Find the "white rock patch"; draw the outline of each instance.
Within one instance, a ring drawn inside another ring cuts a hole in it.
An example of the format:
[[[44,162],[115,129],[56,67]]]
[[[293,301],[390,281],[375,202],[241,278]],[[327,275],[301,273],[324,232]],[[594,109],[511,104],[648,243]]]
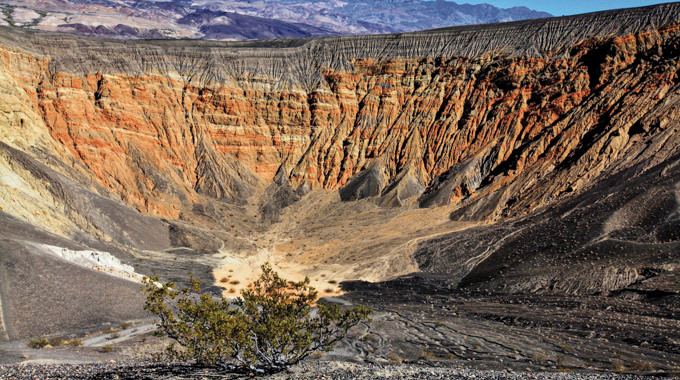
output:
[[[33,243],[32,245],[37,248],[40,252],[54,256],[67,261],[73,264],[90,269],[106,273],[129,280],[137,282],[141,282],[142,276],[134,271],[134,267],[122,263],[119,259],[107,252],[91,250],[76,251],[61,247],[42,244],[37,244]]]

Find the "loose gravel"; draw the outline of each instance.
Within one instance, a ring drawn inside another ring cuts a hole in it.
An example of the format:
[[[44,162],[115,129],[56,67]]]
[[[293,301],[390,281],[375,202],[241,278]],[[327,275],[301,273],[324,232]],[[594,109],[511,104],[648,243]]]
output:
[[[421,379],[428,380],[451,379],[513,379],[561,380],[580,379],[597,380],[620,379],[644,379],[644,376],[603,373],[558,373],[536,372],[486,371],[457,368],[440,368],[409,365],[387,366],[341,362],[310,362],[293,367],[289,372],[269,376],[270,379],[279,380],[295,379],[362,380]],[[52,364],[48,365],[0,365],[0,379],[242,379],[255,377],[254,374],[243,374],[223,373],[215,369],[176,364],[164,364],[144,363],[140,364],[120,363],[95,363],[93,364],[69,365]]]

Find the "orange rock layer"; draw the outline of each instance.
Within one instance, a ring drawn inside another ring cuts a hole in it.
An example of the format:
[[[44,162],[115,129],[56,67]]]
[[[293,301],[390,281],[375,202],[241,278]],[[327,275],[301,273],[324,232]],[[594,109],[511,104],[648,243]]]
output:
[[[72,165],[133,207],[150,215],[173,217],[204,195],[227,199],[236,187],[242,196],[270,181],[284,163],[293,185],[307,184],[313,189],[339,189],[354,175],[379,161],[388,183],[409,168],[433,195],[464,165],[483,159],[484,163],[440,196],[447,202],[467,202],[503,189],[502,202],[516,209],[541,205],[565,192],[587,186],[588,179],[617,169],[613,163],[645,144],[661,144],[641,158],[650,157],[677,142],[677,137],[661,139],[662,131],[678,115],[677,98],[680,37],[677,26],[618,38],[585,41],[574,46],[567,56],[545,58],[487,55],[479,59],[448,57],[433,59],[377,59],[373,57],[350,60],[354,70],[323,69],[321,83],[309,92],[299,87],[276,86],[276,78],[258,77],[261,86],[226,85],[198,87],[170,75],[133,75],[109,71],[83,75],[50,71],[49,60],[7,48],[0,49],[1,68],[20,83],[33,102],[29,107],[39,114],[62,156],[67,155]],[[521,194],[527,195],[519,204],[513,200]]]

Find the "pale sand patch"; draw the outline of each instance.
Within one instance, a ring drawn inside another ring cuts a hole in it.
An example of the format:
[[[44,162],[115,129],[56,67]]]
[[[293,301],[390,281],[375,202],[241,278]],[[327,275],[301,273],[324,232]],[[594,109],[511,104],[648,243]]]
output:
[[[411,256],[421,241],[444,234],[474,226],[478,223],[453,222],[448,219],[452,208],[445,207],[429,209],[380,208],[370,201],[340,203],[335,192],[319,191],[310,194],[297,203],[285,209],[280,223],[276,224],[265,234],[252,240],[254,244],[261,247],[256,253],[240,257],[225,251],[222,264],[214,270],[216,285],[226,287],[225,296],[237,296],[242,289],[258,277],[260,273],[259,266],[268,261],[280,275],[288,280],[299,281],[308,276],[321,297],[343,294],[339,284],[345,281],[363,280],[373,282],[387,280],[418,271],[417,265]]]
[[[34,20],[40,17],[40,14],[39,14],[33,10],[24,8],[15,8],[12,14],[12,18],[16,24],[22,25],[23,24],[29,24]]]
[[[53,31],[57,30],[57,26],[68,22],[68,15],[64,13],[49,13],[42,19],[40,21],[36,28],[45,30],[49,30]]]
[[[265,248],[260,248],[256,254],[245,257],[238,257],[229,255],[223,259],[220,266],[214,269],[213,274],[216,279],[216,285],[226,288],[223,294],[226,297],[238,297],[241,291],[251,285],[261,275],[261,266],[266,263],[271,264],[275,271],[283,278],[290,281],[302,281],[307,276],[309,276],[310,269],[303,266],[299,266],[294,263],[287,263],[283,261],[281,255],[274,254],[271,249]],[[319,291],[319,296],[329,296],[340,295],[342,292],[337,284],[330,284],[326,281],[315,279],[310,279],[310,285]],[[328,292],[327,289],[332,291]]]

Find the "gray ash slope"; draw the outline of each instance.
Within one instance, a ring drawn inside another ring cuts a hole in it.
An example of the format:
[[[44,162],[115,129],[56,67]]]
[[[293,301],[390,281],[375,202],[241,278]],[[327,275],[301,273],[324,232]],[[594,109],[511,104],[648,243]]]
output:
[[[599,181],[595,187],[564,202],[513,220],[445,235],[421,244],[415,255],[421,269],[428,272],[447,273],[464,288],[515,293],[550,293],[583,295],[631,293],[643,298],[647,295],[661,297],[666,296],[678,303],[678,273],[674,270],[680,249],[680,208],[679,197],[680,157],[675,157],[653,168],[645,168],[640,165]],[[466,208],[453,212],[452,218],[465,217]]]

